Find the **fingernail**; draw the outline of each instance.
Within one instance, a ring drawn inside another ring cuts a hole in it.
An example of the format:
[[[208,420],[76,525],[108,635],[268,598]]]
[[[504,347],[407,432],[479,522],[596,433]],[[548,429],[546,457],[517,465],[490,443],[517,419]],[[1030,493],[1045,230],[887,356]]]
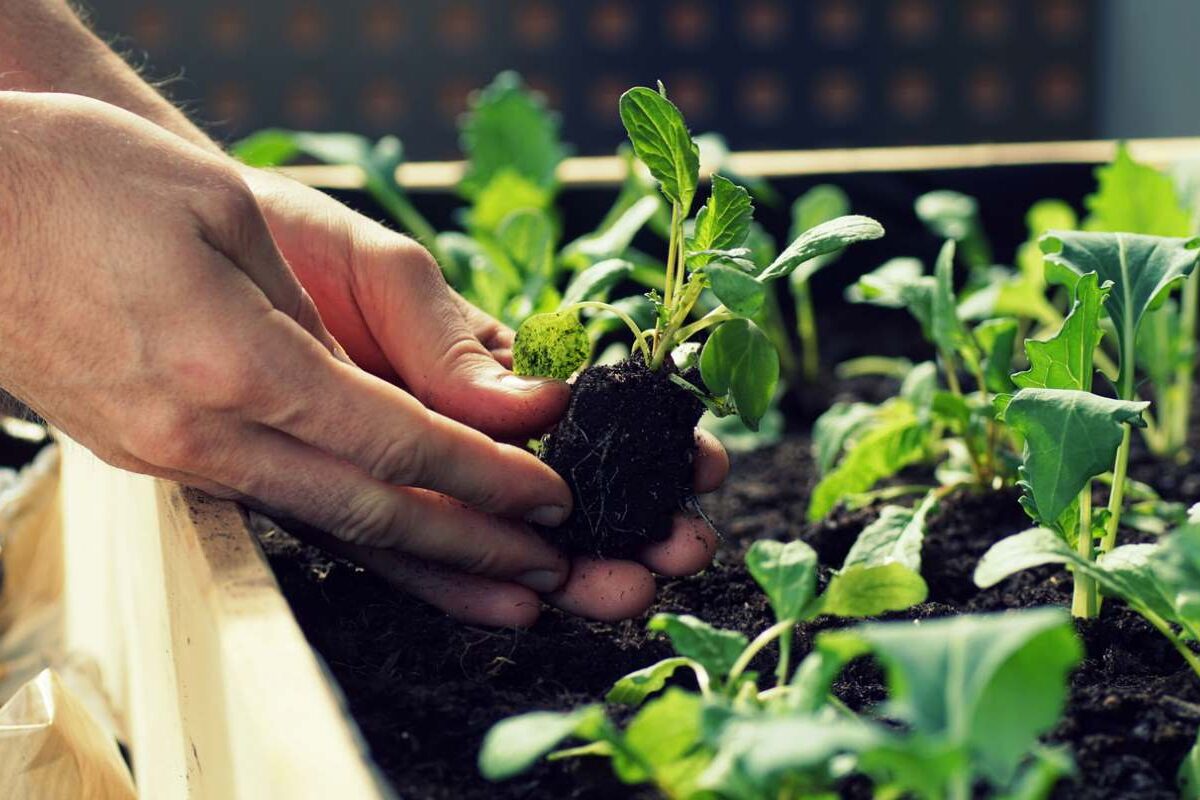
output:
[[[517,583],[527,588],[540,593],[553,592],[561,586],[564,580],[565,576],[561,573],[550,570],[531,570],[520,575],[515,579]]]
[[[551,384],[558,383],[554,379],[548,378],[528,376],[522,376],[509,373],[500,378],[500,384],[505,388],[516,391],[532,391],[537,390]]]
[[[535,524],[548,527],[555,527],[563,523],[567,517],[568,513],[566,507],[555,505],[549,505],[536,508],[529,512],[525,517],[525,521]]]

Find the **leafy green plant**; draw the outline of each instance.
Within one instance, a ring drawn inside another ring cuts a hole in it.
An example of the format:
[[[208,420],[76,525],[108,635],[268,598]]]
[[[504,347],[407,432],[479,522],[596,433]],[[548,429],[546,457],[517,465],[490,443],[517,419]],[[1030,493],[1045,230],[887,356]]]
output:
[[[540,758],[608,757],[618,778],[629,784],[651,783],[670,798],[788,799],[836,797],[843,780],[858,774],[871,779],[878,797],[969,798],[982,785],[1016,798],[1044,798],[1072,765],[1062,752],[1042,750],[1036,739],[1058,719],[1066,699],[1065,677],[1081,656],[1080,646],[1064,613],[1053,608],[1000,615],[965,616],[922,623],[878,623],[818,634],[813,652],[791,673],[777,671],[777,685],[762,691],[746,668],[752,648],[740,634],[713,629],[692,618],[656,617],[651,626],[668,634],[679,655],[621,679],[606,698],[611,703],[641,707],[624,728],[619,728],[598,704],[567,712],[535,712],[499,722],[486,736],[479,760],[483,774],[495,781],[519,774]],[[888,679],[889,701],[870,715],[855,714],[832,695],[831,685],[848,662],[867,655],[880,662]],[[794,550],[773,560],[763,582],[778,616],[790,625],[812,599],[805,554]],[[679,668],[691,671],[697,691],[666,685]],[[583,740],[583,745],[554,751],[565,739]]]
[[[713,175],[711,195],[687,227],[699,185],[699,150],[677,108],[668,100],[661,85],[658,92],[640,86],[625,93],[620,100],[620,113],[635,155],[649,170],[670,210],[668,252],[661,293],[654,289],[649,296],[655,312],[652,326],[643,327],[618,304],[586,299],[561,304],[551,317],[536,315],[523,322],[513,357],[526,365],[561,356],[531,356],[532,351],[549,353],[562,350],[563,337],[549,333],[561,330],[561,319],[574,320],[579,311],[596,310],[612,313],[630,329],[634,349],[652,370],[661,370],[669,358],[700,332],[710,331],[697,362],[707,391],[676,374],[671,379],[702,398],[711,411],[720,415],[735,414],[753,430],[772,401],[779,372],[778,356],[770,340],[750,318],[763,307],[769,282],[787,277],[803,264],[856,242],[883,236],[883,228],[870,218],[850,216],[834,219],[804,233],[761,270],[748,256],[753,207],[748,190],[719,175]],[[691,317],[707,290],[719,304],[695,321]]]
[[[797,330],[801,343],[801,369],[803,378],[810,383],[816,381],[820,375],[820,355],[815,313],[809,286],[810,280],[817,272],[835,261],[840,256],[840,252],[834,252],[810,260],[792,273],[789,281],[795,306]],[[822,184],[812,188],[795,201],[791,210],[792,222],[790,236],[794,239],[816,226],[850,213],[850,200],[843,190],[831,184]]]

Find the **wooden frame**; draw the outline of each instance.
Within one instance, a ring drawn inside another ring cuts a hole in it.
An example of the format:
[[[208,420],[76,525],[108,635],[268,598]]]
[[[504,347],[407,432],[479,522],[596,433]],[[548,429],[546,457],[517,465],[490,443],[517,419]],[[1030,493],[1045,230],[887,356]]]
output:
[[[953,169],[1044,164],[1077,164],[1102,163],[1111,159],[1117,144],[1115,140],[923,146],[884,148],[831,149],[803,151],[766,151],[731,153],[727,161],[729,171],[747,177],[779,178],[792,176]],[[559,165],[558,176],[565,186],[598,187],[618,185],[625,177],[626,162],[615,156],[568,158]],[[465,161],[404,163],[397,168],[395,180],[409,192],[436,192],[449,190],[457,185],[465,171]],[[1180,159],[1200,155],[1200,138],[1131,139],[1127,143],[1134,158],[1160,167]],[[361,189],[366,181],[361,170],[353,166],[317,166],[284,167],[280,170],[309,185],[330,189]]]
[[[373,800],[392,796],[376,774],[337,688],[305,640],[239,507],[172,483],[130,473],[105,465],[76,443],[62,441],[60,501],[64,567],[64,636],[67,649],[96,660],[120,730],[131,749],[139,795],[157,800],[230,800],[359,798]]]

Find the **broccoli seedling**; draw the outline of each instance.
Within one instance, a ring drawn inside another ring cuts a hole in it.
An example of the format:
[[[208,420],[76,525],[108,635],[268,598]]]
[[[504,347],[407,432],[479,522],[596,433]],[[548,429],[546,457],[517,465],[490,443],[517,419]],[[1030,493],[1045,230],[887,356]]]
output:
[[[700,333],[710,334],[697,360],[705,389],[675,373],[670,379],[698,397],[718,416],[736,414],[753,430],[768,407],[779,376],[779,358],[769,338],[750,318],[763,306],[767,283],[787,277],[804,263],[835,252],[852,243],[881,237],[885,231],[874,219],[855,215],[838,217],[807,230],[770,263],[761,269],[750,259],[747,244],[754,208],[746,189],[715,173],[710,196],[689,221],[699,185],[699,148],[691,136],[681,113],[669,100],[661,83],[657,92],[641,86],[625,92],[618,107],[636,159],[650,172],[670,210],[668,254],[663,277],[663,290],[648,293],[655,312],[653,324],[643,328],[621,305],[597,300],[566,301],[556,312],[530,317],[521,327],[513,353],[517,370],[531,373],[539,363],[582,367],[586,360],[566,352],[574,337],[562,335],[566,329],[582,329],[576,314],[585,309],[607,312],[621,320],[631,331],[633,348],[652,371],[661,371],[669,358]],[[718,301],[715,308],[695,320],[693,315],[706,291]]]

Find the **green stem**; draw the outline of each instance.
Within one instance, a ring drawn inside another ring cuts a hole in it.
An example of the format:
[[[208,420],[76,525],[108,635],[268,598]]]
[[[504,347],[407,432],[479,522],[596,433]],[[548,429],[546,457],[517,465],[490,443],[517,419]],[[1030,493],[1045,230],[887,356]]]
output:
[[[1096,583],[1093,578],[1077,570],[1074,574],[1072,609],[1072,616],[1087,619],[1095,617],[1098,611]],[[1091,482],[1087,481],[1079,496],[1080,509],[1077,551],[1082,558],[1089,562],[1094,559],[1093,547]]]
[[[793,628],[789,628],[780,636],[780,655],[776,670],[776,684],[782,686],[788,683],[793,634]]]
[[[1125,423],[1121,443],[1118,449],[1113,474],[1113,481],[1110,493],[1108,508],[1109,516],[1106,523],[1105,533],[1099,550],[1103,553],[1109,552],[1115,547],[1120,518],[1123,507],[1125,484],[1127,472],[1131,438],[1131,426]]]
[[[738,317],[722,305],[695,322],[679,329],[674,338],[680,343],[684,343],[697,333],[707,328]]]
[[[1200,272],[1194,272],[1187,280],[1182,291],[1180,318],[1181,338],[1185,350],[1176,369],[1175,385],[1178,391],[1178,403],[1174,417],[1173,436],[1175,449],[1182,449],[1186,444],[1189,427],[1195,365],[1195,344],[1197,333],[1198,306],[1200,306]]]
[[[1168,639],[1196,674],[1200,677],[1200,658],[1183,642],[1166,621],[1150,610],[1143,608],[1138,608],[1139,613]]]
[[[819,378],[820,366],[819,344],[817,336],[817,329],[811,295],[807,280],[794,284],[795,299],[797,318],[797,329],[802,347],[802,372],[806,382],[813,383]]]
[[[764,648],[773,641],[794,628],[796,620],[783,620],[775,624],[758,635],[739,656],[730,671],[727,681],[727,687],[733,687],[756,655]]]
[[[668,257],[666,264],[666,279],[663,297],[663,301],[666,308],[672,308],[674,293],[674,266],[679,240],[676,233],[679,211],[679,206],[673,203],[670,227],[670,235]]]
[[[560,313],[567,313],[575,310],[587,308],[602,310],[613,314],[623,321],[634,335],[634,345],[640,349],[647,363],[651,362],[651,352],[645,341],[645,334],[628,314],[611,304],[599,301],[580,301],[560,309]]]

